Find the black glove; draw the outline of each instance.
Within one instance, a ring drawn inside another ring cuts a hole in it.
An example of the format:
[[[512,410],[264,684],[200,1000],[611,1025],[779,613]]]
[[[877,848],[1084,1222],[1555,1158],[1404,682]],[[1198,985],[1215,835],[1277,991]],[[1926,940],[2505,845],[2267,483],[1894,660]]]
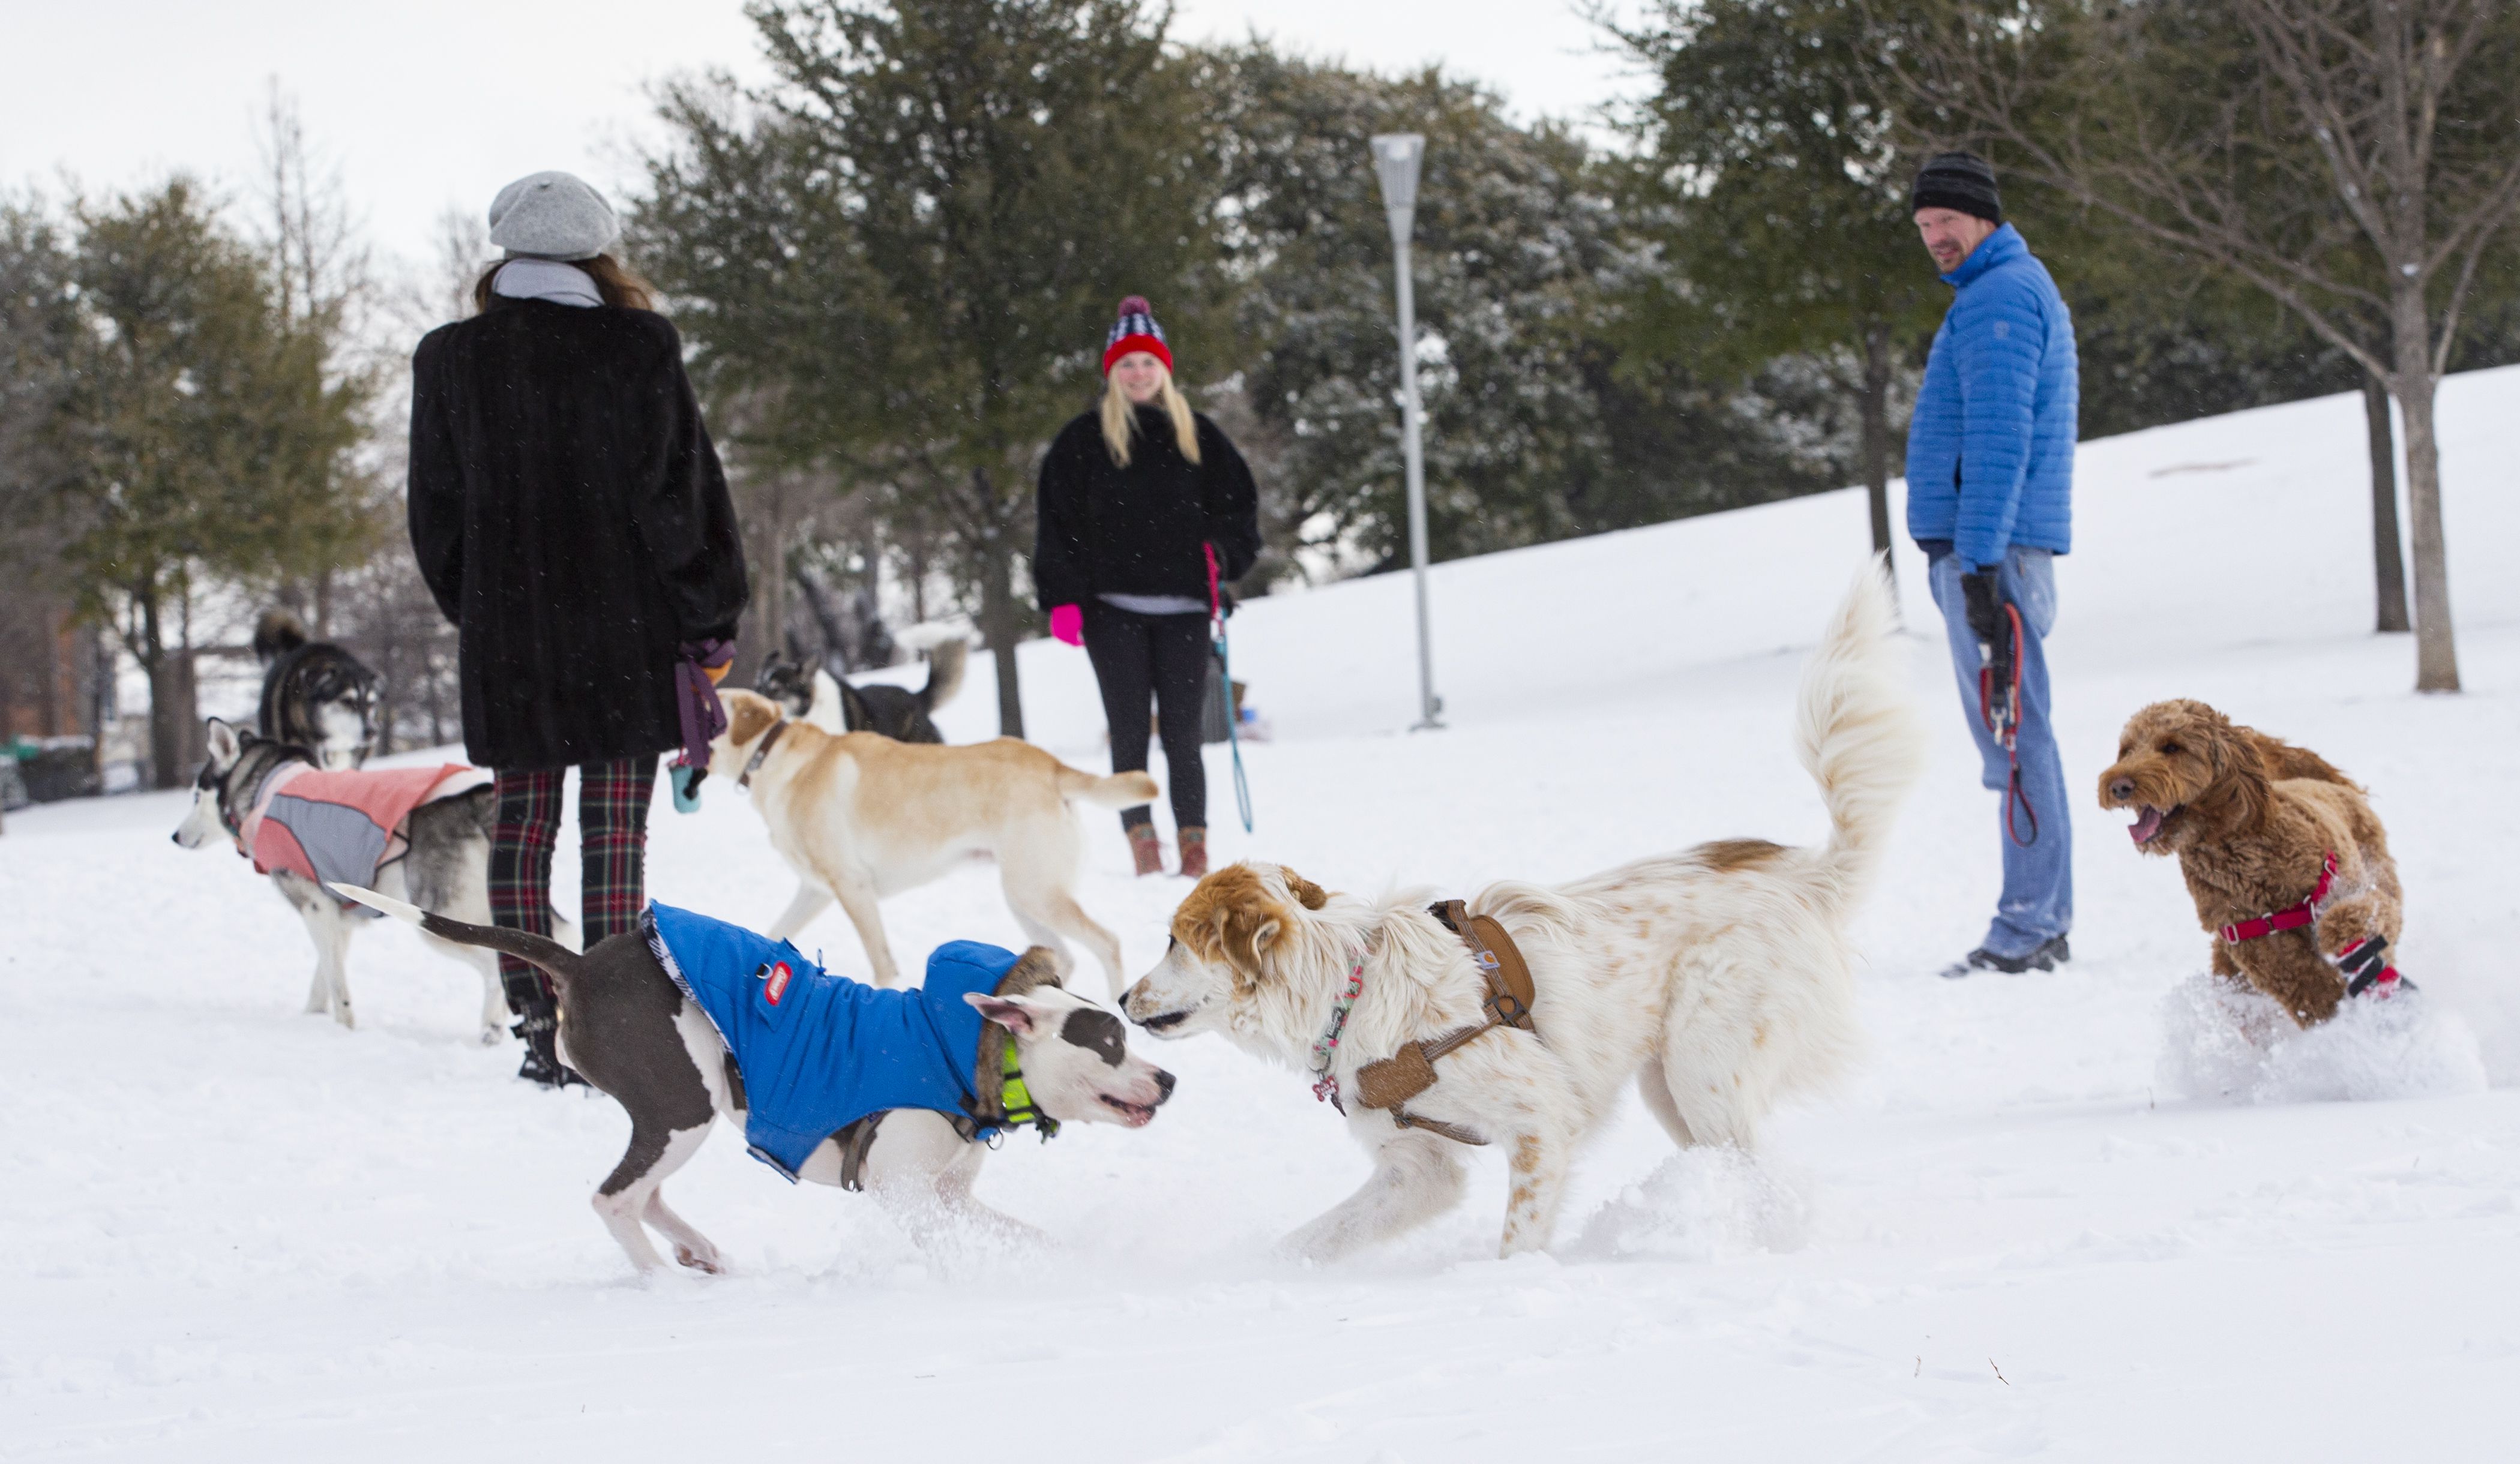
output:
[[[1961,575],[1966,622],[1979,644],[1983,664],[1992,674],[1992,685],[1998,697],[2007,696],[2014,672],[2015,644],[2000,585],[1998,567],[1988,566]]]
[[[1981,645],[1991,648],[2009,640],[2007,618],[2003,613],[2003,600],[2000,585],[1999,568],[1987,566],[1961,574],[1960,583],[1963,592],[1966,622]]]

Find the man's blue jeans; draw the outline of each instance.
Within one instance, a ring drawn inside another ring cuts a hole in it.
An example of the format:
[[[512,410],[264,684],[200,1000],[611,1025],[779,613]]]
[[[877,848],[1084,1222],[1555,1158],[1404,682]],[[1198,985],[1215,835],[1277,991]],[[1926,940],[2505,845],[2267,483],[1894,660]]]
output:
[[[2037,821],[2037,837],[2025,845],[2016,843],[1998,811],[1998,837],[2002,843],[2003,883],[1998,909],[1982,946],[1988,953],[2012,959],[2027,955],[2049,939],[2066,934],[2072,925],[2071,823],[2060,759],[2052,732],[2050,688],[2043,642],[2053,626],[2056,608],[2051,554],[2042,549],[2008,548],[1999,568],[2002,596],[2020,610],[2024,632],[2021,659],[2021,720],[2016,738],[2022,787]],[[1982,757],[1984,786],[2000,791],[2007,787],[2009,764],[2005,752],[1981,718],[1979,692],[1980,656],[1977,642],[1967,623],[1958,555],[1946,552],[1930,559],[1930,591],[1943,614],[1965,718]],[[2027,819],[2014,809],[2015,827],[2028,837]]]

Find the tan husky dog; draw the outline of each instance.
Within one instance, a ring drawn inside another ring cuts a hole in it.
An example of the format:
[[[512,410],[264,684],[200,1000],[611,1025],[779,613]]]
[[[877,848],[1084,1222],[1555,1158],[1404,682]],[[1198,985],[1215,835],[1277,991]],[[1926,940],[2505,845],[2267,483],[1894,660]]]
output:
[[[767,933],[774,939],[789,939],[836,898],[858,931],[879,986],[899,985],[899,972],[880,922],[879,900],[938,879],[963,862],[994,858],[1008,904],[1028,940],[1055,952],[1062,976],[1073,966],[1063,936],[1084,944],[1102,964],[1114,997],[1124,985],[1118,940],[1085,913],[1074,894],[1084,847],[1071,803],[1117,809],[1151,801],[1160,790],[1146,772],[1102,776],[1074,770],[1040,748],[1012,737],[971,745],[906,744],[870,732],[835,734],[785,716],[782,706],[752,691],[723,692],[730,727],[712,742],[709,774],[745,785],[777,850],[801,879],[793,901]]]

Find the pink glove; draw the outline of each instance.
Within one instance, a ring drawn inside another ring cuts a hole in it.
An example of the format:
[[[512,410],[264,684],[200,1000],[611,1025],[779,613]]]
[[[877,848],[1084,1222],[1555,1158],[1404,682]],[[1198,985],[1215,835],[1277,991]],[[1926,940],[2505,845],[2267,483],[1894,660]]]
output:
[[[1051,632],[1056,639],[1069,645],[1082,647],[1082,618],[1081,607],[1075,603],[1054,607],[1050,614]]]

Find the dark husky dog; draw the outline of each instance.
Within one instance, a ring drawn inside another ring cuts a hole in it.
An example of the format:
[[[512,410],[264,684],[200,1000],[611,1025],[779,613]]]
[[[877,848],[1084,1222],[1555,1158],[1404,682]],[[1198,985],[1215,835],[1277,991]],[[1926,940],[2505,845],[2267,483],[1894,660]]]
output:
[[[382,865],[374,876],[378,886],[431,911],[476,924],[489,922],[488,866],[495,809],[495,791],[487,785],[418,806],[402,823],[407,852]],[[310,750],[256,735],[210,718],[207,758],[196,779],[196,803],[172,838],[184,848],[199,848],[223,834],[243,853],[247,820],[268,778],[292,763],[315,764]],[[371,919],[299,873],[282,868],[269,877],[304,922],[317,950],[318,963],[305,1009],[310,1014],[329,1012],[344,1027],[356,1026],[345,972],[350,933]],[[428,943],[441,954],[474,967],[483,978],[480,1039],[493,1045],[506,1035],[509,1013],[495,957],[485,951],[431,938]],[[577,944],[577,930],[554,911],[552,927],[564,944]]]
[[[968,661],[968,643],[950,639],[930,651],[927,683],[916,691],[886,685],[854,685],[799,662],[773,660],[765,664],[753,689],[781,705],[788,717],[815,725],[829,732],[871,732],[907,743],[941,744],[944,740],[931,719],[932,712],[952,699],[960,688]]]
[[[257,624],[251,647],[266,672],[256,723],[263,737],[311,749],[318,765],[331,772],[362,767],[378,741],[375,716],[379,688],[378,675],[342,646],[325,642],[309,642],[304,626],[293,614],[277,609],[264,612]]]

